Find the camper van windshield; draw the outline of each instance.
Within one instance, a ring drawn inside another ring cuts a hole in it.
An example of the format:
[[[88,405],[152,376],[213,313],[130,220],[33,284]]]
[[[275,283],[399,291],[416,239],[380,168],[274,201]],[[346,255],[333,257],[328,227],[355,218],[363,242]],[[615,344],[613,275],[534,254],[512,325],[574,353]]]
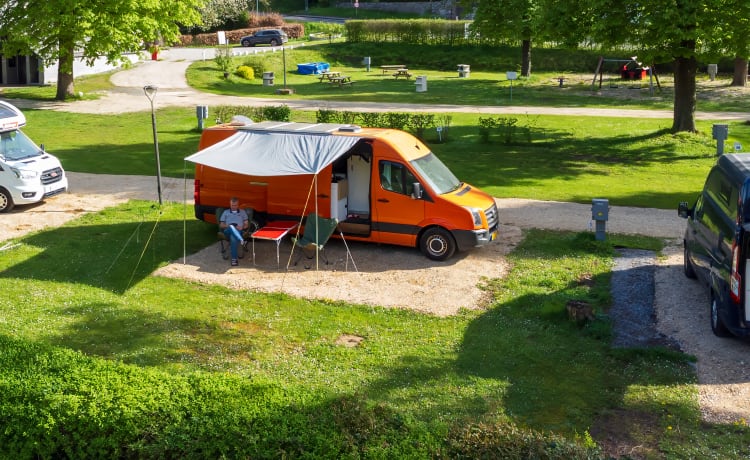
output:
[[[461,183],[451,171],[432,153],[415,160],[411,161],[411,165],[428,184],[432,190],[438,194],[443,194],[451,192],[460,187]]]
[[[16,161],[40,155],[43,152],[31,140],[20,131],[13,131],[0,133],[0,155],[4,157],[6,161]]]

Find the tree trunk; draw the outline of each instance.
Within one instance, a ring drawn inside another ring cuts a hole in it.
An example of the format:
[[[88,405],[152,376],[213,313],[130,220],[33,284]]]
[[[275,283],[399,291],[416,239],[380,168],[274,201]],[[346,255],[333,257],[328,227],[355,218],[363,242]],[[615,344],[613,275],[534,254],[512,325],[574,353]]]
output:
[[[522,58],[521,75],[524,77],[529,77],[531,72],[531,39],[526,39],[522,41]]]
[[[61,43],[60,49],[61,50],[58,62],[58,75],[56,99],[62,101],[70,97],[74,97],[75,93],[73,68],[74,56],[74,45],[65,46]]]
[[[739,57],[735,57],[734,66],[734,73],[732,82],[730,86],[737,86],[742,87],[746,86],[748,73],[748,60],[745,58]]]
[[[679,57],[675,59],[674,90],[674,114],[672,130],[673,133],[686,131],[689,132],[696,132],[695,121],[696,97],[696,82],[697,62],[694,56],[692,57]]]

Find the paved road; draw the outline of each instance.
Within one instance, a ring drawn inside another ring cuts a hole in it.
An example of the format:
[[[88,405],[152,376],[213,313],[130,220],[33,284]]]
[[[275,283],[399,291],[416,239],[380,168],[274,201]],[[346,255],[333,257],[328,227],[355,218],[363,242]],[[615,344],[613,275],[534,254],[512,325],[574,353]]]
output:
[[[170,106],[193,107],[197,105],[243,105],[264,106],[284,104],[295,110],[316,110],[323,108],[330,110],[343,110],[365,112],[391,111],[414,112],[458,112],[488,114],[527,114],[531,115],[544,114],[644,118],[673,118],[673,112],[668,110],[648,110],[565,107],[496,106],[440,105],[426,105],[403,103],[376,103],[320,100],[298,100],[279,98],[259,98],[218,95],[198,92],[188,86],[184,72],[193,61],[213,59],[214,49],[173,48],[162,51],[159,61],[143,61],[131,69],[115,73],[111,79],[116,88],[100,99],[92,101],[58,102],[26,101],[16,100],[12,102],[22,108],[57,109],[71,112],[112,114],[126,112],[150,110],[150,105],[142,90],[145,85],[156,85],[159,89],[156,100],[157,107]],[[742,112],[696,112],[696,119],[735,120],[750,120],[750,114]],[[268,47],[234,48],[235,54],[247,54],[277,52]]]

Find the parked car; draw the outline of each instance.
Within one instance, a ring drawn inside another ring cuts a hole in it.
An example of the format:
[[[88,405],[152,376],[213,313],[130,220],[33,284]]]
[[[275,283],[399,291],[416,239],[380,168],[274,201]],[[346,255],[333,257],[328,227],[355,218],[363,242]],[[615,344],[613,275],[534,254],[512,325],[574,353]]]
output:
[[[686,202],[679,203],[678,214],[688,220],[684,240],[684,274],[690,278],[696,278],[708,288],[710,296],[710,322],[713,333],[719,337],[736,336],[750,336],[750,269],[750,180],[750,154],[730,154],[721,156],[709,172],[703,189],[692,207]]]
[[[26,117],[16,106],[0,101],[0,213],[11,211],[15,205],[20,205],[36,203],[49,197],[68,191],[68,181],[64,170],[59,160],[45,151],[44,146],[38,146],[20,130],[26,125]]]
[[[268,29],[264,30],[260,30],[251,35],[242,37],[240,40],[241,46],[248,47],[255,46],[259,44],[267,44],[275,47],[288,41],[288,37],[286,33],[278,29]]]

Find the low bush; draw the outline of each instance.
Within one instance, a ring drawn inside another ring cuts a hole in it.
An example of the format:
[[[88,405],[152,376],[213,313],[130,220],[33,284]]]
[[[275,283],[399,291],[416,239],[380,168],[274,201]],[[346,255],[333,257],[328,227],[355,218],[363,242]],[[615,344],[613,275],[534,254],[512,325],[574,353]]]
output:
[[[236,75],[242,78],[249,80],[253,80],[255,76],[255,73],[253,68],[248,66],[242,65],[236,69],[235,74]]]
[[[233,117],[239,115],[247,117],[256,122],[268,120],[279,121],[291,121],[291,110],[287,105],[258,107],[248,106],[225,106],[218,106],[213,109],[216,117],[217,123],[226,123],[231,121]]]
[[[266,71],[266,67],[265,60],[261,57],[255,56],[245,58],[242,62],[242,66],[250,67],[254,70],[254,75],[262,75]]]

